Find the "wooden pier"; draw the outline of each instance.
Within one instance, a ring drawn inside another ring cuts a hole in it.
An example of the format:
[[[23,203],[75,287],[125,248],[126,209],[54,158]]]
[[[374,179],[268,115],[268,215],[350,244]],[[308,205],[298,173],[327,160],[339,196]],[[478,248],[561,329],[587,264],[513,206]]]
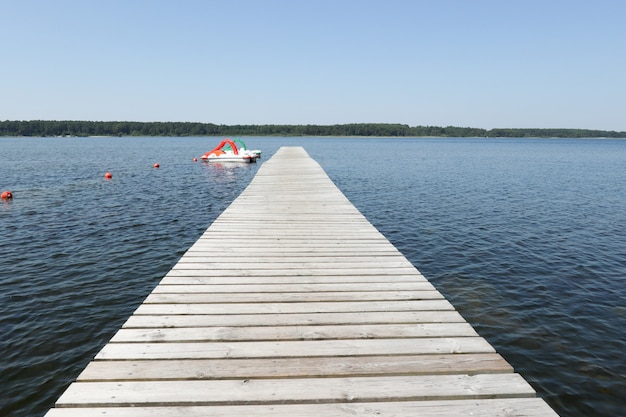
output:
[[[180,417],[184,416],[237,417],[290,417],[529,416],[557,416],[520,375],[473,329],[403,255],[365,219],[301,147],[284,147],[262,165],[252,182],[191,247],[117,333],[58,400],[48,417]]]

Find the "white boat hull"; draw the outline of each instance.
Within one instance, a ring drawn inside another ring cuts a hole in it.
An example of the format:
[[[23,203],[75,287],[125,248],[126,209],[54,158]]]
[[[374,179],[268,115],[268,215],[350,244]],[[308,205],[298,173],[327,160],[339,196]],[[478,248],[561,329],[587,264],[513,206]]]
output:
[[[256,162],[257,157],[249,155],[226,155],[216,155],[202,156],[201,159],[208,162],[224,162],[245,163],[251,163]]]

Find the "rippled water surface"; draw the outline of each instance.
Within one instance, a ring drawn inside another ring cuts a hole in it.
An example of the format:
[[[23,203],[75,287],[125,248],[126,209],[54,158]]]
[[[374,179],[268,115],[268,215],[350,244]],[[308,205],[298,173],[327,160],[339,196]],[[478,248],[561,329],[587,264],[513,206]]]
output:
[[[562,416],[625,416],[626,402],[626,305],[626,140],[263,138],[244,138],[249,147],[262,149],[265,161],[282,145],[303,145],[365,216],[389,238]],[[191,161],[214,146],[222,138],[0,138],[0,190],[12,190],[15,199],[0,203],[0,416],[42,416],[191,244],[247,185],[261,164],[222,166]],[[110,181],[102,177],[108,170],[114,175]]]

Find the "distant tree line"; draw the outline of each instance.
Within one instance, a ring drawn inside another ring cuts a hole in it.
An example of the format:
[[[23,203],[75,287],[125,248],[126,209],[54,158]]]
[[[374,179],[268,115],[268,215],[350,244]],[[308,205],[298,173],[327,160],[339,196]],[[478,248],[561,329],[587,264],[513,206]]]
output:
[[[592,138],[596,137],[619,138],[626,138],[626,132],[578,129],[483,129],[466,127],[410,126],[402,124],[393,124],[371,123],[329,125],[220,125],[209,123],[177,122],[88,121],[51,121],[33,120],[31,121],[0,121],[0,136],[30,136],[39,137],[72,136],[82,137],[87,136],[360,136],[403,137],[523,137]]]

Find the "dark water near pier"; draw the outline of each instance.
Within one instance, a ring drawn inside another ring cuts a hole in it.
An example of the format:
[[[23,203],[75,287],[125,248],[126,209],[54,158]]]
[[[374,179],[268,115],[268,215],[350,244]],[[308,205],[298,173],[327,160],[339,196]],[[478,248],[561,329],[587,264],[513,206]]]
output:
[[[387,236],[562,416],[626,416],[626,151],[626,140],[244,138],[250,147],[262,149],[265,161],[282,145],[303,145],[365,216]],[[0,416],[42,416],[191,244],[247,185],[261,164],[219,166],[190,161],[218,143],[221,138],[0,138],[0,190],[12,190],[15,199],[0,204]],[[113,172],[112,181],[102,178],[106,171]]]

